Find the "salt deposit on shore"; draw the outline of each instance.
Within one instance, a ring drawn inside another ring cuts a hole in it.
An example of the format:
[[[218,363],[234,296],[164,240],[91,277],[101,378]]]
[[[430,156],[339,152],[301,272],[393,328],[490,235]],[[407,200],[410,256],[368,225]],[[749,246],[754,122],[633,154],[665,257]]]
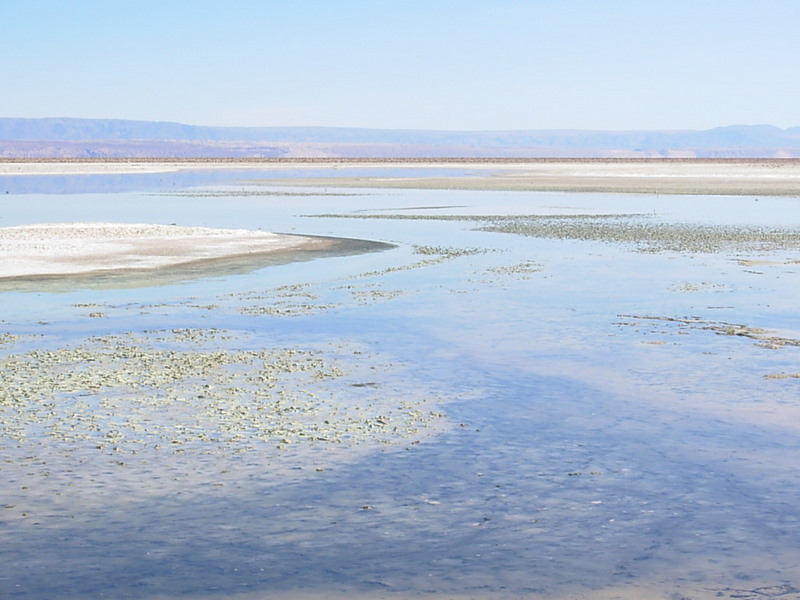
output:
[[[327,240],[259,231],[218,229],[164,225],[97,223],[60,223],[28,225],[0,228],[0,278],[83,274],[108,271],[152,269],[218,259],[279,252],[325,246]]]

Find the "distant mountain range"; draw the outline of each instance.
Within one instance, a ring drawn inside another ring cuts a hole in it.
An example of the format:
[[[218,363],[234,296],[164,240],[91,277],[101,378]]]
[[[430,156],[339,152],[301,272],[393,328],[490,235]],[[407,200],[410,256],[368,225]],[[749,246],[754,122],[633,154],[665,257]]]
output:
[[[178,123],[105,119],[43,118],[31,119],[0,118],[0,158],[231,158],[282,157],[401,158],[566,157],[581,158],[585,157],[768,158],[800,158],[800,127],[782,129],[768,125],[735,125],[705,130],[641,131],[543,130],[511,131],[462,131],[406,130],[315,127],[219,127],[187,125]]]

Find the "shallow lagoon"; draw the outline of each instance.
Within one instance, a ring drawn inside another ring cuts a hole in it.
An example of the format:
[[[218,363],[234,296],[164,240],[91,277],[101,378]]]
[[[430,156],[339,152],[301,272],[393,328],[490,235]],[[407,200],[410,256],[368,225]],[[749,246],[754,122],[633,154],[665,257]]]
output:
[[[776,198],[374,190],[328,192],[219,183],[181,195],[109,190],[103,193],[9,194],[4,199],[2,224],[94,220],[253,228],[391,242],[396,248],[383,252],[324,258],[145,287],[1,293],[0,356],[30,359],[31,352],[133,341],[140,350],[189,354],[291,351],[323,363],[319,380],[287,375],[268,393],[286,392],[294,402],[346,407],[327,421],[351,430],[339,441],[258,438],[258,428],[219,441],[186,434],[173,447],[162,426],[184,422],[188,414],[209,426],[257,422],[200,420],[198,393],[179,410],[163,402],[138,420],[114,420],[114,406],[134,414],[138,399],[112,389],[120,405],[80,408],[80,393],[58,388],[59,398],[77,404],[56,406],[19,434],[14,405],[3,404],[2,481],[0,596],[18,598],[142,598],[383,597],[800,598],[800,531],[797,512],[800,405],[798,298],[800,246],[762,252],[736,247],[710,252],[639,252],[630,244],[543,238],[476,230],[482,221],[313,217],[308,215],[518,215],[641,214],[659,222],[800,227],[797,198]],[[53,425],[72,415],[80,425],[75,436],[54,435]],[[358,429],[353,413],[373,407],[372,429]],[[215,372],[203,370],[194,385],[221,384]],[[119,433],[114,446],[97,442],[113,425]],[[104,373],[119,374],[123,366],[103,363]],[[134,440],[136,426],[152,437]]]

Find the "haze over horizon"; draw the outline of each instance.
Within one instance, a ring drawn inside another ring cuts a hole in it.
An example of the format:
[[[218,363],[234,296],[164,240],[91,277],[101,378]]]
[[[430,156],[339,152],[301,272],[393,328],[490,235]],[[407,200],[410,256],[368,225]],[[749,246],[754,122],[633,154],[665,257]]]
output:
[[[42,126],[50,122],[55,128],[60,124],[72,122],[78,127],[96,123],[113,124],[128,124],[132,127],[143,126],[173,126],[190,130],[215,130],[232,132],[238,130],[245,132],[266,131],[299,131],[330,130],[374,132],[464,134],[503,133],[660,133],[703,132],[730,129],[772,130],[781,132],[798,130],[800,125],[792,125],[781,127],[768,123],[726,123],[707,128],[631,129],[606,129],[552,128],[524,129],[454,129],[432,128],[410,128],[300,125],[218,125],[203,123],[192,123],[169,120],[130,119],[125,117],[87,118],[53,115],[42,117],[7,117],[0,115],[0,134],[4,133],[8,122],[27,122],[32,126]],[[6,136],[1,139],[13,139]]]
[[[112,3],[42,0],[22,3],[0,0],[0,17],[6,25],[0,48],[9,59],[0,64],[4,90],[0,100],[0,117],[34,118],[57,117],[143,120],[213,126],[265,127],[302,126],[480,131],[581,129],[601,131],[699,130],[735,124],[769,124],[782,129],[798,126],[800,39],[796,35],[800,4],[792,0],[766,0],[757,4],[732,0],[613,1],[569,0],[559,2],[499,0],[490,4],[474,0],[408,1],[403,3],[311,0],[294,3],[248,0],[222,3],[211,1],[120,0]]]

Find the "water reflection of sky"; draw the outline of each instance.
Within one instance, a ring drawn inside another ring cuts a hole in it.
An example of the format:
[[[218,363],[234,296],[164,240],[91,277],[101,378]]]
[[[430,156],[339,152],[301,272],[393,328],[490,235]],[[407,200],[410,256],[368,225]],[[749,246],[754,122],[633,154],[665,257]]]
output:
[[[0,175],[0,194],[60,194],[113,193],[148,190],[170,191],[199,186],[242,184],[254,180],[330,177],[331,171],[320,167],[298,168],[276,168],[265,169],[245,169],[201,170],[193,169],[150,173],[60,175]],[[377,167],[359,168],[341,167],[332,172],[339,177],[372,177],[425,176],[434,177],[458,175],[467,173],[475,175],[475,170],[466,171],[459,169],[437,168],[388,168]]]
[[[228,460],[161,455],[132,458],[124,470],[87,451],[61,452],[44,444],[40,457],[2,466],[4,505],[19,507],[1,512],[0,541],[8,554],[0,569],[0,592],[25,599],[99,597],[279,597],[291,591],[355,597],[467,596],[477,598],[540,597],[797,597],[799,584],[797,379],[765,379],[765,375],[797,371],[797,346],[767,349],[754,340],[705,328],[708,323],[738,323],[786,332],[800,329],[788,298],[798,298],[798,280],[792,263],[748,269],[732,255],[639,254],[605,243],[544,240],[473,231],[470,222],[348,220],[302,217],[306,214],[427,206],[459,206],[462,213],[651,212],[666,220],[785,221],[779,214],[792,200],[737,199],[598,195],[391,191],[347,197],[177,198],[127,192],[106,195],[36,196],[6,212],[7,221],[114,220],[248,227],[390,241],[400,246],[385,252],[273,266],[245,273],[135,289],[1,294],[3,332],[41,334],[23,346],[56,345],[94,335],[159,328],[205,327],[247,333],[250,345],[353,344],[406,369],[403,384],[408,394],[438,397],[453,427],[415,446],[379,449],[320,471],[296,465],[291,476],[273,474],[280,465],[250,453]],[[253,316],[237,309],[277,301],[276,287],[305,283],[322,308],[297,317]],[[477,253],[416,268],[415,244],[482,249]],[[105,318],[88,318],[87,303],[100,306]],[[530,261],[541,267],[522,273],[507,269]],[[696,327],[658,317],[698,319]],[[736,216],[716,210],[736,205]]]

